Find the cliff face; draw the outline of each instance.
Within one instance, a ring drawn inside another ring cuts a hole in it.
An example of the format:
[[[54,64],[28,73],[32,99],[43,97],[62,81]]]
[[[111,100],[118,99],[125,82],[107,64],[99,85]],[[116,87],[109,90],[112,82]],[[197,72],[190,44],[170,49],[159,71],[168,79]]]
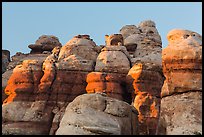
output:
[[[182,33],[169,33],[168,37],[173,41],[162,53],[162,44],[160,36],[153,21],[142,21],[138,26],[132,25],[127,25],[121,28],[120,34],[105,35],[105,45],[97,46],[95,42],[91,39],[89,35],[79,35],[75,36],[64,45],[62,46],[57,37],[49,35],[42,35],[34,44],[28,45],[31,50],[30,54],[18,53],[12,57],[12,61],[8,63],[7,69],[2,76],[3,84],[2,97],[2,134],[48,134],[52,135],[71,134],[77,135],[82,134],[96,135],[101,134],[126,134],[130,135],[171,134],[167,126],[162,123],[168,122],[165,118],[169,111],[168,101],[177,99],[169,99],[174,93],[192,91],[192,101],[198,98],[194,93],[199,94],[202,89],[200,81],[202,81],[201,73],[202,54],[200,54],[202,48],[200,40],[201,36],[196,33],[192,33],[195,37],[184,42],[179,45],[180,41],[174,41]],[[175,54],[179,59],[175,61],[174,55],[169,54],[168,48],[169,46],[170,52],[175,50]],[[180,45],[194,45],[193,48],[184,48]],[[190,80],[179,81],[180,76],[184,79]],[[201,106],[200,101],[194,105]],[[200,114],[200,109],[194,110]],[[180,106],[185,106],[183,101]],[[173,67],[177,71],[171,71]],[[182,70],[176,74],[178,69]],[[177,44],[180,48],[174,47]],[[180,51],[185,49],[184,53]]]

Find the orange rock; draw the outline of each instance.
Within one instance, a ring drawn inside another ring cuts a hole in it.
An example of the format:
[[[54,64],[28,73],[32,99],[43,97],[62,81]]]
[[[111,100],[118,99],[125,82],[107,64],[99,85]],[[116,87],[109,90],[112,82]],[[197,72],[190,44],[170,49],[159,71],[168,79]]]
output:
[[[164,86],[162,91],[161,94],[162,97],[176,93],[178,93],[190,91],[202,90],[202,74],[201,76],[202,68],[202,37],[198,33],[187,30],[183,30],[176,29],[172,30],[168,33],[167,37],[169,44],[166,48],[163,49],[162,54],[162,58],[163,72],[166,78]]]
[[[87,79],[86,80],[88,84],[87,83],[86,89],[87,93],[106,93],[108,96],[122,100],[124,100],[123,95],[126,94],[126,90],[123,85],[124,83],[125,85],[125,75],[121,74],[114,73],[96,72],[92,72],[87,75]]]
[[[128,87],[128,91],[129,89],[132,93],[132,99],[134,107],[138,110],[139,114],[138,116],[139,124],[139,133],[142,135],[146,135],[155,134],[158,123],[159,114],[160,102],[160,94],[164,79],[162,74],[161,73],[161,68],[154,64],[148,63],[136,63],[130,70],[126,78],[127,79]],[[150,125],[154,125],[155,126],[150,126]]]

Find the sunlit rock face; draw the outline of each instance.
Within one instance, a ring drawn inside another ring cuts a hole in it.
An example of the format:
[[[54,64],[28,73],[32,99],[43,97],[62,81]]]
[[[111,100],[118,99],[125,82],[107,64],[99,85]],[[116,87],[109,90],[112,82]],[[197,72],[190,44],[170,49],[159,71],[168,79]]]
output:
[[[94,93],[92,94],[84,94],[77,97],[67,106],[64,115],[61,120],[60,125],[56,132],[56,135],[136,135],[138,134],[137,125],[138,124],[137,119],[137,111],[131,106],[127,103],[113,98],[108,97],[104,94],[100,94]]]
[[[120,100],[124,100],[128,102],[130,97],[128,93],[126,93],[126,89],[125,85],[126,83],[125,78],[131,66],[131,64],[129,54],[124,46],[122,46],[123,42],[123,38],[121,34],[115,34],[108,36],[107,34],[105,37],[106,41],[106,45],[101,51],[96,60],[95,71],[88,74],[87,77],[86,81],[88,84],[86,88],[87,93],[105,93],[110,97],[116,98]]]
[[[47,51],[51,52],[53,48],[58,46],[62,46],[57,37],[52,35],[44,35],[40,36],[36,41],[35,44],[31,44],[28,46],[31,50],[30,54],[31,53],[32,54],[43,53],[43,51]]]
[[[97,72],[92,72],[87,75],[87,79],[86,80],[88,84],[86,88],[87,93],[105,93],[110,97],[116,98],[120,100],[123,100],[125,97],[125,90],[126,90],[124,86],[125,82],[125,75],[115,73]]]
[[[47,107],[46,109],[44,108],[39,109],[40,105],[38,106],[34,106],[35,98],[36,94],[34,93],[38,90],[38,86],[40,82],[40,80],[43,74],[41,67],[42,65],[42,61],[36,60],[24,60],[22,64],[18,65],[14,68],[13,72],[8,81],[8,84],[5,89],[5,93],[9,96],[4,100],[2,107],[2,134],[44,134],[48,133],[49,129],[49,127],[51,123],[49,123],[52,116],[51,114],[51,110]],[[30,132],[25,132],[28,130]]]
[[[169,42],[167,47],[163,49],[162,54],[162,62],[164,75],[166,79],[162,88],[161,94],[162,98],[161,102],[160,129],[160,134],[174,135],[177,134],[189,135],[198,134],[202,134],[202,88],[202,37],[198,33],[188,30],[174,29],[169,32],[167,36],[168,42]]]
[[[156,64],[150,63],[136,63],[130,70],[127,76],[128,90],[128,91],[132,93],[132,103],[139,113],[138,117],[139,125],[139,134],[142,135],[152,135],[156,134],[156,132],[158,124],[160,108],[160,94],[164,79],[162,74],[162,70],[159,65],[158,67]]]
[[[163,65],[163,71],[166,78],[164,87],[162,88],[166,88],[162,91],[161,95],[164,96],[170,95],[176,93],[184,92],[189,91],[201,91],[202,89],[202,74],[201,76],[202,68],[202,37],[198,33],[186,30],[180,30],[176,29],[178,30],[173,30],[168,33],[167,38],[169,42],[168,46],[167,47],[163,49],[162,53]]]

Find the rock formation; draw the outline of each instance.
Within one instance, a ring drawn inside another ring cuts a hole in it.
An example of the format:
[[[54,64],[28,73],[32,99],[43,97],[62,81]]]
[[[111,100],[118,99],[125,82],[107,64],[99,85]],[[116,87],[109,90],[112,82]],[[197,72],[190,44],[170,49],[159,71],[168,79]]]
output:
[[[137,125],[137,111],[131,106],[128,103],[112,98],[105,96],[107,95],[94,93],[95,94],[87,94],[81,95],[75,98],[74,101],[69,104],[66,109],[63,117],[60,123],[60,126],[56,132],[56,135],[136,135],[138,134]]]
[[[161,58],[161,40],[160,36],[157,31],[154,21],[147,20],[140,23],[137,28],[135,25],[128,25],[123,27],[120,31],[124,37],[124,44],[129,50],[128,52],[132,55],[131,57],[132,67],[129,71],[127,76],[128,90],[132,95],[132,103],[139,113],[138,117],[139,125],[139,135],[145,135],[149,134],[153,135],[156,134],[158,123],[160,107],[160,94],[163,83],[162,65]]]
[[[11,61],[9,63],[7,67],[7,69],[2,75],[2,102],[6,99],[7,95],[5,94],[4,89],[6,88],[7,84],[7,83],[13,72],[13,69],[18,65],[22,65],[22,62],[25,60],[37,60],[41,62],[43,62],[45,59],[49,54],[26,54],[19,52],[18,52],[13,56],[11,57]]]
[[[163,84],[163,80],[162,71],[160,67],[154,64],[150,63],[136,63],[130,70],[127,76],[127,83],[129,83],[129,87],[128,85],[129,90],[127,91],[132,91],[132,102],[134,106],[138,111],[139,113],[138,117],[139,125],[139,134],[141,135],[145,135],[149,134],[153,135],[156,134],[158,123],[159,114],[160,108],[160,92]]]
[[[95,43],[90,39],[88,35],[81,35],[73,38],[66,44],[61,48],[61,46],[57,46],[52,50],[52,54],[44,54],[48,56],[43,60],[24,60],[22,64],[18,65],[14,68],[13,73],[9,79],[8,84],[4,92],[10,96],[4,101],[3,107],[3,111],[2,116],[4,120],[3,127],[3,134],[23,134],[20,130],[21,125],[17,126],[19,122],[23,123],[27,122],[27,126],[30,124],[29,128],[32,129],[32,132],[26,134],[54,134],[58,126],[60,119],[61,115],[66,105],[74,99],[78,95],[86,93],[86,76],[89,72],[94,70],[95,64],[96,59],[98,54],[95,50]],[[20,118],[16,120],[11,119],[7,116],[13,115],[14,113],[6,110],[16,106],[16,104],[26,104],[21,114],[24,116],[20,121]],[[39,125],[41,121],[48,126],[41,131],[37,131],[35,128],[35,124],[32,128],[32,121]],[[6,130],[13,127],[7,124],[13,122],[18,130],[14,133]],[[81,48],[85,49],[82,53]],[[41,55],[39,54],[30,54],[33,55]],[[43,117],[47,116],[47,118]]]
[[[85,90],[89,93],[105,93],[109,96],[121,100],[126,100],[127,102],[128,97],[128,93],[126,93],[125,82],[125,78],[131,66],[129,55],[125,47],[120,44],[123,44],[123,39],[121,34],[114,34],[109,36],[107,35],[105,36],[107,45],[102,49],[96,60],[95,71],[96,72],[92,72],[87,75],[87,80],[86,80],[88,84]]]
[[[161,51],[162,45],[161,38],[156,28],[156,26],[154,22],[150,20],[147,20],[142,22],[137,26],[133,25],[127,25],[121,28],[120,32],[123,36],[124,40],[124,44],[126,47],[128,51],[133,58],[132,59],[132,64],[134,64],[139,61],[140,62],[151,62],[158,65],[161,65],[161,60],[162,62],[161,55],[162,49]]]
[[[58,38],[52,35],[43,35],[39,37],[38,40],[36,40],[35,44],[31,44],[28,46],[31,50],[31,52],[29,53],[34,54],[39,53],[43,53],[43,51],[47,51],[51,52],[54,47],[61,46],[61,43],[60,43]]]
[[[202,134],[202,76],[201,71],[202,73],[202,37],[198,33],[187,30],[174,29],[168,33],[167,38],[169,43],[167,47],[162,51],[163,68],[163,72],[166,79],[162,88],[161,94],[162,98],[161,102],[160,129],[160,134],[174,135],[177,134],[189,135],[198,134]]]
[[[153,21],[148,20],[142,22],[138,25],[127,25],[121,28],[120,34],[105,35],[105,45],[97,46],[95,42],[91,39],[89,35],[78,35],[74,37],[62,46],[57,37],[49,35],[43,35],[33,44],[29,45],[32,51],[28,54],[18,52],[9,60],[8,54],[2,56],[3,63],[6,62],[5,72],[2,75],[2,135],[59,135],[63,134],[84,135],[148,135],[163,134],[167,135],[174,134],[202,134],[202,108],[202,78],[201,74],[202,70],[202,38],[198,33],[186,30],[172,30],[167,36],[169,43],[168,47],[161,51],[162,44],[160,36]]]

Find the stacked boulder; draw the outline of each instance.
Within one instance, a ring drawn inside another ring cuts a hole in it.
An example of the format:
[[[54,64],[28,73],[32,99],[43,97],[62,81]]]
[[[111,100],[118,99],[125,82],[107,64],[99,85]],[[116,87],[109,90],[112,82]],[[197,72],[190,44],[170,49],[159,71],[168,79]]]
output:
[[[129,55],[126,49],[123,45],[123,38],[121,34],[114,34],[109,36],[107,35],[105,36],[107,45],[102,49],[96,60],[95,71],[88,74],[86,80],[88,84],[86,88],[87,93],[105,93],[109,96],[121,100],[127,100],[128,98],[128,93],[126,93],[125,82],[125,78],[131,66]]]
[[[139,113],[138,117],[139,123],[139,134],[142,135],[152,134],[156,134],[157,130],[159,117],[160,107],[160,93],[163,83],[164,78],[162,73],[161,50],[161,39],[158,33],[153,21],[148,20],[140,23],[137,27],[133,25],[129,25],[124,27],[120,30],[124,38],[124,44],[132,55],[131,57],[132,67],[129,71],[126,78],[128,85],[128,91],[132,93],[132,103]]]
[[[33,54],[37,54],[45,52],[45,53],[47,52],[51,52],[54,47],[60,46],[60,47],[62,46],[61,43],[60,43],[58,38],[52,35],[43,35],[39,37],[38,40],[36,40],[35,44],[31,44],[28,46],[31,50],[31,52],[29,53]]]
[[[163,72],[166,79],[162,88],[161,97],[162,95],[161,105],[160,126],[160,134],[174,135],[177,134],[189,135],[198,134],[202,134],[202,37],[198,33],[187,30],[175,29],[168,32],[167,38],[169,43],[167,47],[162,51],[163,68]]]

